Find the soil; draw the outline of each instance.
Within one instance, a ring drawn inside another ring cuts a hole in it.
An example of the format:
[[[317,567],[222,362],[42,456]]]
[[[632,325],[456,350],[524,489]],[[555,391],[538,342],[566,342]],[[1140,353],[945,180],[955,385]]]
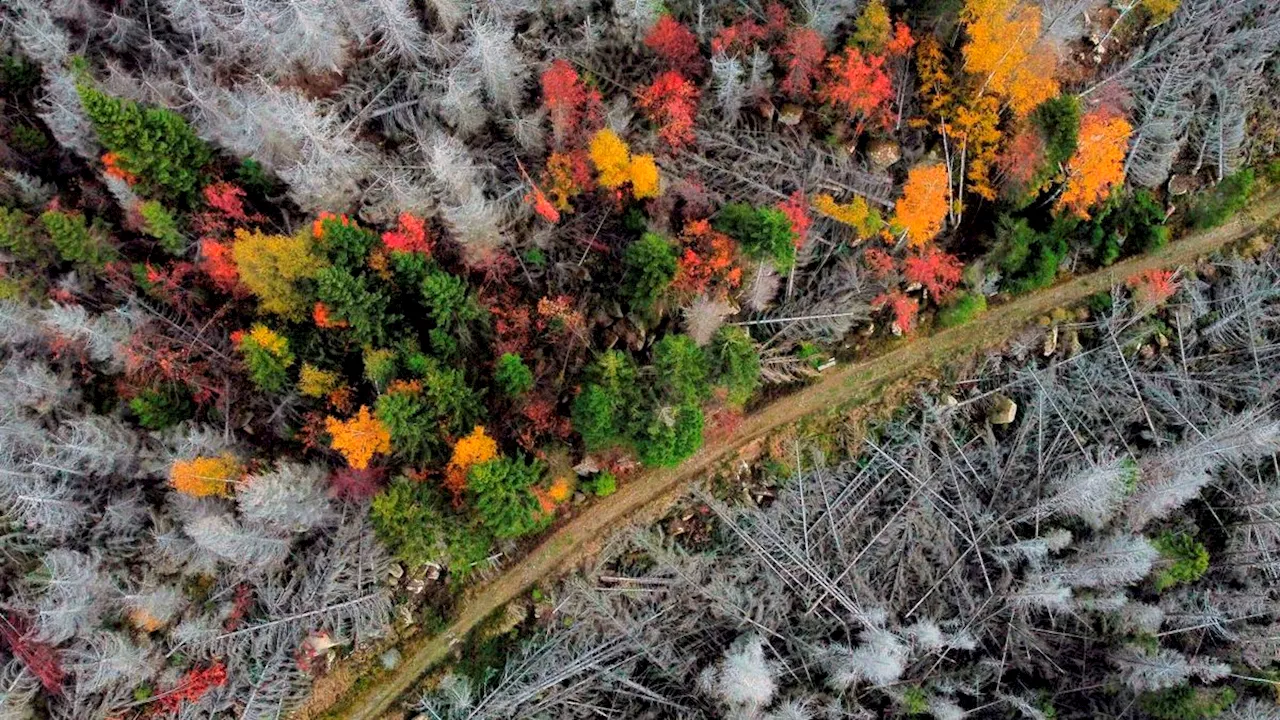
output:
[[[1249,239],[1280,214],[1280,193],[1259,200],[1223,227],[1188,235],[1153,253],[1122,262],[995,307],[970,324],[918,338],[876,358],[830,370],[812,384],[747,416],[731,435],[711,441],[677,468],[648,471],[635,475],[613,495],[594,504],[544,539],[536,548],[494,580],[471,590],[462,602],[460,614],[444,632],[407,643],[402,664],[339,705],[330,706],[336,690],[331,682],[293,717],[298,718],[332,717],[353,720],[375,720],[396,712],[395,703],[489,615],[538,584],[549,582],[596,552],[604,538],[621,525],[659,517],[681,494],[687,485],[754,445],[758,448],[766,436],[809,416],[840,414],[850,406],[875,401],[882,389],[929,369],[964,360],[973,353],[998,344],[1055,308],[1073,305],[1144,270],[1188,265],[1237,241]]]

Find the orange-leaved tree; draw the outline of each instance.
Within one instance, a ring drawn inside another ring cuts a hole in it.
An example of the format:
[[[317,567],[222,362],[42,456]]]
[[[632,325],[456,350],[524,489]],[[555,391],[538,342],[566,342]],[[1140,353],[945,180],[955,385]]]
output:
[[[175,462],[170,471],[170,483],[178,492],[195,497],[221,496],[225,497],[230,496],[235,483],[239,481],[243,475],[243,469],[239,462],[233,455],[227,453],[216,457],[198,456],[190,460]]]
[[[1124,159],[1132,127],[1125,118],[1105,109],[1097,109],[1081,117],[1077,150],[1066,167],[1067,181],[1056,207],[1070,211],[1085,219],[1089,218],[1088,208],[1107,197],[1113,187],[1124,181]]]
[[[965,69],[980,78],[979,94],[992,93],[1004,99],[1018,117],[1024,116],[1042,102],[1057,95],[1059,88],[1056,80],[1057,58],[1055,51],[1041,36],[1041,10],[1035,3],[1024,3],[1019,0],[966,0],[961,16],[970,38],[963,50]]]
[[[917,247],[922,246],[934,238],[941,230],[948,211],[949,188],[947,170],[943,164],[918,165],[910,170],[902,195],[895,204],[895,212],[892,224],[904,230],[911,246]]]
[[[443,483],[445,487],[452,495],[455,503],[459,503],[467,488],[467,474],[472,466],[494,459],[498,453],[497,442],[486,434],[483,426],[477,425],[470,434],[458,440],[454,447],[451,459],[447,466]]]
[[[368,406],[361,406],[355,416],[345,421],[330,417],[325,419],[326,428],[332,438],[331,445],[333,449],[342,454],[352,468],[366,469],[375,453],[390,453],[392,448],[389,430],[383,423],[371,414]]]

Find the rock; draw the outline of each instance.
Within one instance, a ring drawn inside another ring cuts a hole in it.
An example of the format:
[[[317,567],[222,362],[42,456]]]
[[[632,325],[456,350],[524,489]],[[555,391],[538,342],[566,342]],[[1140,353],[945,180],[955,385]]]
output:
[[[1188,175],[1173,175],[1168,182],[1168,191],[1171,196],[1179,196],[1188,194],[1200,188],[1200,183],[1194,176]]]
[[[1043,350],[1043,356],[1048,357],[1052,355],[1056,352],[1058,346],[1059,330],[1058,326],[1054,325],[1046,338]]]
[[[442,571],[442,566],[436,563],[429,563],[425,566],[425,572],[422,579],[429,581],[435,581],[440,578]]]
[[[391,578],[400,579],[404,574],[403,566],[399,563],[392,563],[388,569],[388,574]]]
[[[601,469],[596,459],[590,455],[586,455],[573,469],[580,476],[588,476],[600,472]]]
[[[405,587],[406,591],[412,594],[417,595],[423,593],[426,587],[426,583],[424,579],[419,578],[416,578],[409,580]]]
[[[1079,332],[1075,329],[1068,330],[1066,356],[1068,358],[1073,357],[1082,351],[1082,344],[1079,338]]]
[[[777,116],[778,123],[785,126],[795,126],[801,121],[804,112],[802,107],[793,103],[788,103],[783,105]]]
[[[379,656],[379,662],[384,669],[389,671],[395,669],[400,665],[402,658],[401,652],[393,648],[383,653]]]
[[[416,620],[412,608],[407,605],[401,605],[397,607],[396,620],[402,625],[408,627],[416,624]]]
[[[871,142],[868,148],[867,155],[872,169],[877,172],[883,172],[901,159],[901,150],[897,142],[887,139],[878,139]]]
[[[949,393],[944,393],[939,399],[940,405],[945,408],[950,408],[958,405],[958,401],[954,396]]]
[[[1158,332],[1156,335],[1157,343],[1160,349],[1163,350],[1167,349],[1169,347],[1170,343],[1169,339],[1162,333]]]
[[[1016,403],[1010,398],[1002,394],[995,394],[992,407],[988,413],[988,420],[991,425],[1003,425],[1012,423],[1016,419],[1018,407]]]
[[[575,505],[579,505],[584,504],[587,498],[585,494],[580,491],[575,491],[572,497],[572,503]]]

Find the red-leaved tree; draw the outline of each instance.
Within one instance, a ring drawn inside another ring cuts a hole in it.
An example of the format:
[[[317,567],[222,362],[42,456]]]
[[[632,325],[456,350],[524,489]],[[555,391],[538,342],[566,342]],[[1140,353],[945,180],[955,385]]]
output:
[[[776,52],[776,56],[786,73],[778,85],[781,91],[798,102],[809,100],[822,73],[826,50],[822,36],[815,30],[805,27],[795,27],[789,32],[785,41]]]
[[[565,60],[557,59],[552,61],[540,78],[544,106],[547,110],[552,125],[554,144],[558,149],[570,143],[581,134],[588,134],[602,117],[600,93],[594,89],[587,88],[574,68]]]
[[[915,300],[897,288],[874,298],[871,304],[874,309],[888,307],[893,319],[893,325],[902,335],[908,335],[914,330],[916,318],[919,310],[919,303]]]
[[[58,661],[54,648],[33,638],[29,622],[24,618],[15,614],[0,614],[0,639],[13,655],[24,664],[27,670],[40,681],[46,692],[52,695],[60,694],[65,674]]]
[[[636,101],[645,112],[649,120],[658,126],[658,134],[671,148],[676,149],[692,142],[694,138],[693,130],[699,92],[695,84],[676,71],[665,71],[659,75],[651,85],[641,90]]]
[[[832,56],[828,61],[829,76],[820,89],[820,97],[859,119],[859,132],[863,123],[869,120],[887,123],[890,118],[887,105],[892,96],[891,82],[884,69],[884,58],[876,55],[865,56],[856,48],[847,48],[844,53]]]
[[[942,299],[954,289],[962,277],[963,265],[955,256],[944,252],[931,245],[923,249],[909,254],[904,261],[904,276],[908,282],[921,284],[936,301]]]
[[[697,76],[702,73],[705,63],[700,53],[696,36],[688,27],[673,18],[668,14],[664,14],[653,26],[644,39],[645,46],[656,54],[668,68],[692,76]]]

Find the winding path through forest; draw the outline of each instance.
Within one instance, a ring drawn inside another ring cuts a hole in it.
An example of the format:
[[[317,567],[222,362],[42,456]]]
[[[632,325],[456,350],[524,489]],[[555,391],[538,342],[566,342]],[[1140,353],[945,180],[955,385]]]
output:
[[[996,345],[1028,323],[1058,307],[1070,305],[1144,270],[1188,264],[1237,240],[1246,238],[1280,215],[1280,193],[1260,199],[1223,227],[1186,236],[1154,253],[1127,260],[991,309],[971,324],[922,337],[872,359],[830,370],[816,382],[749,415],[732,436],[711,442],[677,468],[642,472],[621,486],[614,495],[598,501],[546,538],[529,554],[492,581],[469,591],[461,604],[461,612],[446,630],[402,647],[404,662],[395,670],[334,707],[327,717],[377,720],[433,666],[444,659],[455,642],[462,639],[485,618],[538,583],[548,581],[592,552],[600,539],[641,512],[663,508],[691,482],[746,445],[807,416],[838,411],[841,407],[874,397],[886,385],[951,358]],[[310,716],[324,713],[312,706]]]

